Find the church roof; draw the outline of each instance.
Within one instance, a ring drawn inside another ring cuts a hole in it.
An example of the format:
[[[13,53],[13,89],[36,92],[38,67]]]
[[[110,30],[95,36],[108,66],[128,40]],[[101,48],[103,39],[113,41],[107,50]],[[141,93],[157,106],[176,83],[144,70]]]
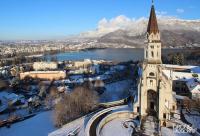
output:
[[[157,21],[155,10],[154,5],[152,5],[151,9],[150,18],[149,19],[147,31],[149,34],[154,33],[155,34],[159,32]]]

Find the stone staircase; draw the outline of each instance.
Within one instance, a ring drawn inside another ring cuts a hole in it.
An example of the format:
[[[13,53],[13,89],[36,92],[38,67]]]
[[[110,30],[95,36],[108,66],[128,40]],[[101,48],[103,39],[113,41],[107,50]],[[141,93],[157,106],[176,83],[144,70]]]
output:
[[[146,136],[156,136],[159,134],[158,131],[159,133],[158,129],[159,131],[159,126],[157,122],[157,119],[155,117],[151,116],[147,116],[143,121],[143,134],[141,135]]]

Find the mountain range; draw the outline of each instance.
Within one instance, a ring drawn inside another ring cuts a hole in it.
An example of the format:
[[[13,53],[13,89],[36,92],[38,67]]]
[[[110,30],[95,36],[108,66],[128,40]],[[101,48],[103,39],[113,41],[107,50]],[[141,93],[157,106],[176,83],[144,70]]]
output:
[[[110,20],[103,19],[99,22],[98,27],[96,30],[83,33],[80,34],[79,37],[84,38],[89,38],[96,39],[97,43],[96,41],[95,47],[100,47],[131,48],[142,48],[145,46],[146,36],[146,31],[148,22],[148,18],[132,19],[128,18],[125,16],[119,16],[115,18]],[[200,47],[200,20],[186,20],[180,19],[173,17],[158,17],[158,22],[159,28],[161,35],[162,46],[166,48],[177,48],[196,47]]]

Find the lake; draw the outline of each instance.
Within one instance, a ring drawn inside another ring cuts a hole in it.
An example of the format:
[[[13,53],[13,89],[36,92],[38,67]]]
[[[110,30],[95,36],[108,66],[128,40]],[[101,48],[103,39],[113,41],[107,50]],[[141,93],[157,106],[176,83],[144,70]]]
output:
[[[99,49],[83,51],[72,52],[68,52],[60,53],[53,55],[47,55],[47,57],[49,60],[51,56],[56,56],[59,61],[72,60],[72,61],[79,60],[87,59],[102,60],[119,61],[127,61],[131,60],[135,61],[139,60],[143,60],[144,56],[144,49],[142,48],[119,48],[115,49],[111,48],[106,48],[108,49]],[[164,54],[166,54],[170,52],[176,52],[182,50],[180,49],[163,49],[162,52]]]

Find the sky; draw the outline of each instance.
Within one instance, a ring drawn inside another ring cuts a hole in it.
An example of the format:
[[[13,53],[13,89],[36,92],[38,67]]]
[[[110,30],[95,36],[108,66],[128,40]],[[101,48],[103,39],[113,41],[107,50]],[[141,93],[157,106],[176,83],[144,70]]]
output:
[[[96,29],[100,20],[104,18],[111,19],[121,15],[131,18],[135,18],[148,17],[149,15],[151,4],[151,0],[0,0],[0,40],[26,40],[57,39],[66,37],[69,35],[74,35],[91,30]],[[173,16],[184,19],[200,19],[200,0],[155,0],[155,5],[157,13],[168,16]]]

